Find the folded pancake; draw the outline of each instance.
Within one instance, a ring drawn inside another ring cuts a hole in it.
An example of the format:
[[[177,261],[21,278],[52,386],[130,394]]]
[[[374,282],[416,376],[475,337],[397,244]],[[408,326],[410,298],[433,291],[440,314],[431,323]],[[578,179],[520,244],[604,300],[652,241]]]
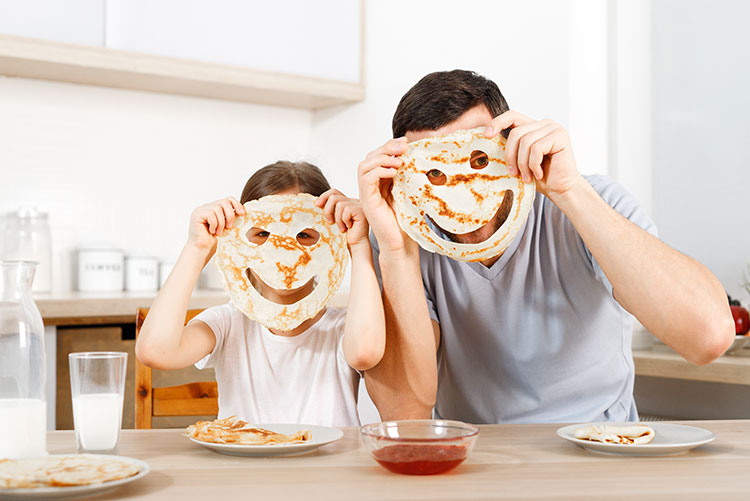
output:
[[[510,175],[504,159],[505,140],[500,134],[490,140],[484,136],[484,127],[427,138],[410,143],[407,152],[401,156],[404,163],[398,170],[392,184],[393,208],[402,229],[425,250],[445,255],[460,261],[478,261],[498,255],[509,246],[526,221],[536,193],[535,183],[524,183],[520,177]],[[491,236],[484,241],[473,243],[459,243],[454,237],[474,232],[490,224]]]
[[[267,327],[288,331],[320,312],[342,283],[348,260],[346,238],[336,225],[328,223],[322,209],[314,204],[317,197],[307,194],[273,195],[245,203],[246,215],[237,217],[232,228],[225,229],[218,239],[215,261],[233,305],[247,316]],[[280,304],[264,298],[251,282],[249,269],[270,288],[292,291],[313,281],[314,287],[311,293],[293,304]],[[269,236],[261,243],[252,243],[247,234],[253,228],[264,230]],[[312,229],[320,235],[315,243],[297,238],[299,233]]]
[[[290,435],[278,433],[265,429],[252,426],[236,417],[232,416],[227,418],[210,421],[200,421],[186,428],[185,435],[201,441],[215,443],[245,445],[262,445],[303,443],[311,440],[311,431],[304,429]]]
[[[613,444],[633,444],[638,445],[650,443],[656,437],[653,428],[643,425],[617,426],[611,425],[593,425],[588,427],[575,430],[574,437],[580,439]]]
[[[125,461],[103,456],[84,454],[79,455],[49,456],[41,458],[12,460],[10,459],[0,460],[0,489],[78,486],[112,481],[136,475],[141,469],[139,465]]]

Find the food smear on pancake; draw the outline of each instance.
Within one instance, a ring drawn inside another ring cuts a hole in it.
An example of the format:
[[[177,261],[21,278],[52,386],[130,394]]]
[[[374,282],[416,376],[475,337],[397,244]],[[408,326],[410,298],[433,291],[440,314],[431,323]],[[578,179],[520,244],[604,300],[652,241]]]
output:
[[[647,444],[654,440],[655,434],[653,428],[643,425],[634,425],[627,426],[603,425],[594,425],[584,428],[576,429],[574,433],[575,438],[585,440],[594,441],[611,444],[638,445]]]
[[[315,206],[316,196],[301,193],[292,195],[270,195],[245,203],[246,215],[236,217],[233,227],[226,229],[218,238],[217,251],[215,260],[232,303],[248,317],[267,327],[285,331],[291,330],[321,311],[342,283],[348,260],[346,237],[335,224],[328,223],[322,208]],[[312,292],[293,304],[280,304],[263,297],[252,281],[260,280],[268,287],[279,290],[295,290],[312,283]]]
[[[200,441],[213,443],[243,445],[263,445],[304,443],[311,440],[311,433],[307,428],[290,435],[282,434],[258,427],[253,426],[234,416],[228,418],[211,421],[200,421],[186,428],[185,435]]]
[[[17,460],[7,459],[0,460],[0,489],[30,489],[48,487],[69,487],[103,483],[130,477],[138,474],[141,470],[141,466],[137,464],[123,460],[110,457],[87,454],[76,454]]]
[[[520,177],[510,175],[504,159],[505,139],[500,135],[490,139],[485,137],[483,127],[424,139],[410,143],[407,152],[401,156],[403,163],[393,180],[392,193],[394,211],[402,229],[425,250],[438,253],[460,261],[479,261],[496,256],[507,248],[525,223],[536,193],[535,183],[524,183]],[[488,238],[482,240],[478,234],[490,234]]]

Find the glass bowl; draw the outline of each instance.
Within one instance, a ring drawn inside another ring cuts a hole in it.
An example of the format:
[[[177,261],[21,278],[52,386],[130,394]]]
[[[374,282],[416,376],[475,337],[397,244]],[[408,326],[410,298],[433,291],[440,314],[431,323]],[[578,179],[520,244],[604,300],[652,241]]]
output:
[[[444,420],[405,420],[401,421],[389,421],[365,425],[360,428],[361,437],[374,459],[381,465],[393,472],[416,475],[427,475],[443,473],[455,468],[467,458],[476,441],[479,431],[477,426],[458,421]]]

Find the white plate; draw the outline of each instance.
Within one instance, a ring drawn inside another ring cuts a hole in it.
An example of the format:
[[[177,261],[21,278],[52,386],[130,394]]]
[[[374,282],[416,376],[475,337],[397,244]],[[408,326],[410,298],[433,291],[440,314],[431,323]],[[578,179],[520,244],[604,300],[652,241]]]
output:
[[[659,422],[649,422],[641,423],[654,429],[655,435],[654,439],[651,443],[639,445],[631,444],[611,444],[579,439],[574,436],[575,430],[593,425],[602,425],[625,426],[631,425],[635,423],[613,423],[588,423],[565,426],[556,431],[559,436],[585,449],[598,452],[630,456],[655,456],[675,454],[709,443],[715,439],[715,434],[707,430],[691,426]]]
[[[311,440],[303,443],[287,444],[253,445],[224,444],[201,441],[188,436],[191,441],[223,454],[239,456],[261,457],[303,454],[335,441],[343,437],[343,432],[336,428],[322,426],[301,424],[256,424],[255,426],[267,429],[275,432],[289,435],[304,429],[311,430]]]
[[[0,500],[13,499],[42,498],[46,499],[51,498],[60,498],[73,497],[77,498],[90,495],[114,488],[121,485],[132,482],[148,474],[150,470],[148,463],[130,457],[111,455],[100,455],[104,457],[120,460],[138,465],[141,469],[137,474],[126,478],[100,483],[79,486],[61,487],[50,487],[7,489],[0,489]],[[61,455],[51,455],[51,457],[60,456],[68,456],[71,454],[65,454]]]

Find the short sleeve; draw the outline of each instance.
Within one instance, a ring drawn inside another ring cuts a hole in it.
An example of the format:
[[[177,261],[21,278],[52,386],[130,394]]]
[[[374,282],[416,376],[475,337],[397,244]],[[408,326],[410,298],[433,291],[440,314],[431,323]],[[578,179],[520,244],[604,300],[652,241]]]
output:
[[[189,321],[188,325],[198,321],[205,323],[211,329],[214,334],[216,341],[214,348],[209,354],[194,364],[196,368],[201,369],[214,367],[214,362],[216,355],[222,351],[225,340],[231,328],[231,319],[233,307],[230,302],[228,304],[208,308]]]
[[[624,217],[649,233],[658,238],[658,233],[656,225],[641,206],[633,195],[625,189],[622,185],[608,177],[599,175],[586,176],[587,180],[607,204]],[[584,245],[585,252],[591,262],[596,276],[605,286],[611,295],[614,289],[596,260],[591,253],[588,248]]]
[[[431,319],[439,323],[439,320],[434,303],[425,280],[425,272],[424,267],[427,260],[425,254],[427,252],[420,248],[420,265],[424,292],[429,314]],[[377,240],[372,232],[370,232],[370,242],[372,250],[374,267],[377,278],[382,292],[382,278],[379,263],[379,248]]]

